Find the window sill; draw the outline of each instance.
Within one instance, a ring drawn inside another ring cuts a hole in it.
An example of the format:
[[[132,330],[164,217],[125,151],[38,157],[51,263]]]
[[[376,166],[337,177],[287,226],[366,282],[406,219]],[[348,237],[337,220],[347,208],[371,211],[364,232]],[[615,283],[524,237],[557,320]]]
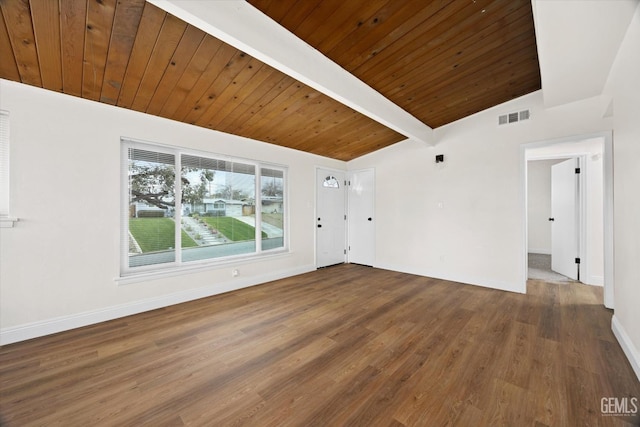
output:
[[[195,273],[205,271],[233,267],[249,263],[266,261],[287,256],[292,253],[287,250],[283,250],[272,254],[253,257],[230,260],[226,260],[221,262],[206,262],[159,270],[134,273],[114,278],[114,280],[118,285],[122,285],[153,280],[161,279]]]
[[[15,223],[19,221],[19,219],[14,217],[0,217],[0,228],[13,228]]]

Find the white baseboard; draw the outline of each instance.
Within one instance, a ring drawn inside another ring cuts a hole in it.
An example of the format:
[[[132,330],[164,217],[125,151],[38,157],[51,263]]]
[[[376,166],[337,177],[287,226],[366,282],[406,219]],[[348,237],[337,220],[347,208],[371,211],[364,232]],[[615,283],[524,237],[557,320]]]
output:
[[[373,267],[384,269],[433,278],[455,282],[483,287],[500,290],[519,293],[526,293],[526,285],[524,288],[516,283],[512,283],[477,277],[452,274],[443,274],[438,272],[412,267],[403,266],[388,264],[378,264]]]
[[[315,265],[307,265],[301,267],[273,272],[259,276],[234,278],[228,281],[194,289],[174,293],[110,307],[98,310],[69,315],[12,327],[0,329],[0,345],[4,345],[52,334],[115,319],[156,309],[206,297],[261,284],[271,281],[306,273],[316,269]]]
[[[614,313],[612,320],[612,330],[631,365],[639,381],[640,381],[640,353],[631,340],[626,332],[626,331]]]
[[[604,286],[604,277],[602,276],[596,276],[590,275],[587,280],[586,280],[582,282],[589,285],[598,286]]]
[[[544,249],[530,248],[532,249],[528,249],[528,253],[536,254],[551,255],[551,250],[549,249]]]

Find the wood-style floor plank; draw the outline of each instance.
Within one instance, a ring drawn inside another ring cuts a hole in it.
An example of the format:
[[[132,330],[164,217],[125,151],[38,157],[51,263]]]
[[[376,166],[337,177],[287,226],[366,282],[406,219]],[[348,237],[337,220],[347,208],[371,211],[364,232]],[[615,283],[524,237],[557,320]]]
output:
[[[576,283],[560,285],[529,280],[527,296],[355,265],[341,265],[261,285],[0,348],[0,426],[102,426],[179,425],[202,426],[469,426],[639,426],[640,417],[601,415],[601,398],[640,397],[640,385],[610,329],[611,312],[602,306],[602,289]]]

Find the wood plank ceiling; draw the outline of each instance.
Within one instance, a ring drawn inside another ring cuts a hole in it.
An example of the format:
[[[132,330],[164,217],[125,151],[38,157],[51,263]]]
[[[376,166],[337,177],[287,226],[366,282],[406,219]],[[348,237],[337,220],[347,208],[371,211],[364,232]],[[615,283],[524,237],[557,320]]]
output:
[[[254,6],[408,112],[433,129],[475,113],[539,89],[541,85],[532,11],[530,0],[247,0]]]
[[[228,45],[143,0],[0,0],[0,78],[11,80],[88,99],[333,158],[347,161],[403,140],[404,136]],[[464,0],[446,1],[348,0],[249,0],[256,7],[429,126],[436,127],[541,88],[530,1],[526,0]]]

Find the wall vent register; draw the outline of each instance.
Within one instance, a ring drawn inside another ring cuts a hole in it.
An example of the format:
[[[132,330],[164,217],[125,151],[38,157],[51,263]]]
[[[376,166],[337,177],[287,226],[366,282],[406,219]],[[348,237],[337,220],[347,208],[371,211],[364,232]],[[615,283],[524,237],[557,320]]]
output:
[[[517,112],[514,112],[498,116],[498,125],[504,125],[524,121],[530,119],[530,110],[528,109]]]

